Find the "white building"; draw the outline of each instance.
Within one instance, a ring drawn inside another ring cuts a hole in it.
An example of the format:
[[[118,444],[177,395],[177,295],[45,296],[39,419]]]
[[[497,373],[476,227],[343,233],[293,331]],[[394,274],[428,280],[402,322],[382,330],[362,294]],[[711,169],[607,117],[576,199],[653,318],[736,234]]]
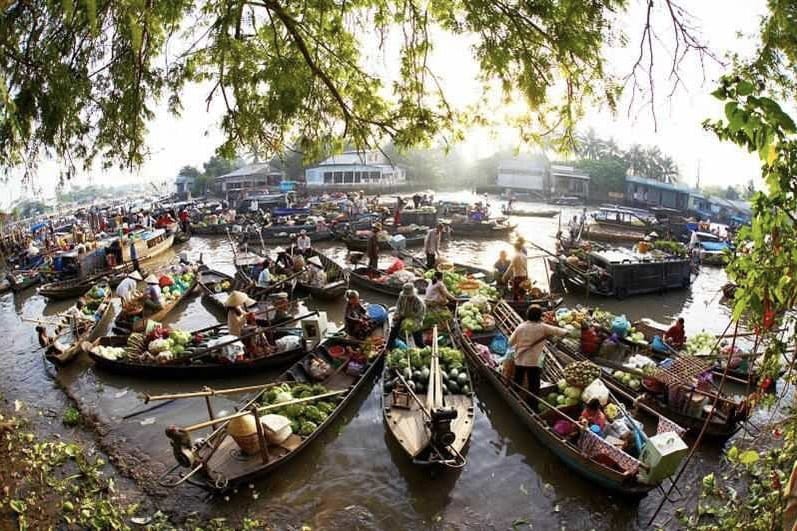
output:
[[[278,187],[284,178],[284,172],[268,163],[254,163],[237,169],[229,173],[214,178],[212,185],[215,191],[229,200],[239,200],[254,194],[267,192],[270,187]]]
[[[385,185],[385,186],[402,184],[406,182],[406,174],[403,168],[393,165],[384,154],[376,150],[363,152],[351,150],[329,157],[316,166],[305,170],[305,179],[307,188],[328,186],[341,187],[358,187],[362,185],[375,186]]]
[[[543,195],[548,191],[547,180],[548,175],[547,166],[547,160],[542,156],[535,156],[533,157],[514,157],[510,159],[504,159],[499,162],[497,174],[496,184],[500,187],[516,191],[537,193]]]

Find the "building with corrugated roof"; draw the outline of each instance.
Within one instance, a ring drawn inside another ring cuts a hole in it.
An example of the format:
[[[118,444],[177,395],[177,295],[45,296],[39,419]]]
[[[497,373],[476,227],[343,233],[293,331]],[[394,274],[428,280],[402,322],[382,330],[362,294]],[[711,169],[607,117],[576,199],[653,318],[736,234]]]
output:
[[[402,167],[395,165],[381,152],[377,150],[365,151],[350,150],[342,153],[329,157],[318,164],[305,170],[305,183],[308,189],[325,187],[342,188],[376,188],[406,184],[406,172]]]
[[[284,171],[268,163],[255,163],[244,166],[226,174],[215,177],[211,184],[211,188],[219,195],[223,196],[228,200],[239,200],[254,194],[267,192],[270,188],[278,187],[284,178]]]
[[[626,202],[630,205],[640,208],[663,207],[686,211],[689,206],[690,188],[686,185],[681,183],[671,184],[637,176],[627,176],[625,180],[626,184]]]

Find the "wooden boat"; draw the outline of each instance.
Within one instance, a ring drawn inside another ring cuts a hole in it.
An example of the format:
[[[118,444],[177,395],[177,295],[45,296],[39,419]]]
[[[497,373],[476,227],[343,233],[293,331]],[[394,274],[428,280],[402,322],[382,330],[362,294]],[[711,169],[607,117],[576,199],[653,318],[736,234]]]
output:
[[[643,319],[633,323],[634,327],[645,336],[646,341],[650,343],[656,335],[662,337],[670,327],[662,323],[659,323],[650,319]],[[739,383],[748,383],[754,388],[757,384],[759,379],[759,375],[755,370],[751,371],[743,368],[729,368],[727,374],[730,378],[734,379]],[[645,348],[645,354],[655,359],[661,360],[668,356],[666,354],[657,352],[650,348]],[[718,361],[715,365],[713,371],[716,377],[720,377],[725,371],[724,364]]]
[[[122,263],[128,263],[132,261],[130,253],[130,238],[133,237],[133,241],[137,252],[137,257],[140,262],[156,257],[171,248],[174,242],[174,234],[162,229],[155,229],[153,230],[143,229],[129,234],[120,242],[122,257]]]
[[[83,342],[93,342],[105,332],[112,320],[115,310],[111,301],[113,294],[110,287],[105,283],[97,284],[105,290],[105,295],[98,301],[92,318],[76,319],[66,316],[62,317],[61,322],[56,328],[56,333],[60,334],[60,330],[67,329],[71,330],[71,342],[65,350],[61,351],[51,348],[47,349],[45,355],[47,359],[58,365],[64,365],[71,361],[83,351]],[[90,300],[85,303],[90,307],[95,305]],[[74,308],[69,311],[77,313]]]
[[[113,359],[103,356],[100,347],[128,348],[131,336],[108,336],[100,338],[92,343],[86,343],[83,347],[99,369],[118,374],[137,377],[182,379],[189,378],[220,378],[248,374],[290,364],[306,354],[303,340],[297,347],[254,358],[249,358],[239,361],[222,361],[214,357],[224,346],[208,347],[208,341],[222,337],[227,334],[226,324],[215,326],[190,332],[191,338],[202,335],[201,341],[191,340],[183,356],[166,363],[158,363],[153,359],[128,355],[122,359]],[[272,341],[293,334],[296,330],[286,329],[270,331]],[[143,347],[130,347],[134,353],[142,354]]]
[[[542,297],[536,298],[529,296],[519,300],[507,298],[502,301],[509,306],[520,315],[524,315],[530,306],[534,305],[538,305],[545,311],[554,310],[562,304],[564,298],[551,294],[546,294]]]
[[[356,237],[357,236],[346,235],[341,238],[348,250],[352,251],[367,252],[368,244],[368,238]],[[405,247],[416,247],[423,246],[426,236],[425,234],[412,234],[410,235],[404,235],[405,237],[404,243]],[[394,249],[390,244],[389,240],[379,240],[379,249],[382,251],[390,251]]]
[[[450,222],[445,222],[450,229],[450,233],[452,237],[497,237],[508,236],[516,228],[516,224],[509,224],[494,220],[490,220],[479,222],[466,222],[462,223]]]
[[[284,231],[279,233],[275,233],[268,235],[263,235],[262,240],[257,233],[242,233],[241,240],[252,246],[259,246],[263,245],[270,246],[289,245],[293,240],[292,236],[298,236],[300,231],[290,232]],[[335,232],[331,231],[312,232],[308,231],[308,235],[313,242],[328,241],[335,239]]]
[[[17,270],[9,273],[9,275],[13,275],[13,283],[10,278],[6,277],[9,282],[10,288],[14,293],[19,293],[40,283],[41,281],[41,276],[36,270],[26,271],[21,271]]]
[[[589,224],[584,226],[581,238],[585,239],[603,242],[630,244],[636,243],[643,239],[645,235],[644,231],[629,229],[621,227],[609,226],[594,224]]]
[[[519,210],[515,209],[509,210],[506,208],[502,208],[502,214],[506,216],[529,217],[536,217],[551,218],[556,216],[560,214],[560,211],[556,210],[542,210],[538,211],[530,210]]]
[[[383,371],[382,407],[383,419],[388,431],[415,465],[440,465],[459,469],[466,464],[463,452],[471,437],[475,411],[474,393],[468,386],[464,393],[456,384],[456,392],[449,391],[443,379],[441,366],[437,350],[437,327],[432,334],[435,339],[427,378],[420,377],[418,382],[408,381],[398,368],[389,366],[385,363]],[[423,379],[428,379],[428,387],[424,393],[421,389],[416,395],[415,387]],[[471,382],[467,367],[463,366],[466,383]]]
[[[560,408],[549,409],[544,413],[539,412],[529,404],[527,393],[503,376],[498,367],[491,366],[476,347],[475,339],[464,333],[459,323],[455,323],[453,336],[456,343],[479,373],[482,378],[490,383],[537,440],[556,455],[566,466],[596,486],[628,497],[642,497],[659,485],[660,481],[645,483],[643,463],[588,431],[582,431],[576,439],[560,435],[552,429],[552,424],[560,419],[572,422],[573,416],[578,416],[578,412],[567,410],[568,406]],[[542,377],[541,398],[557,386],[553,383],[563,378],[562,364],[558,357],[559,353],[551,348],[549,343]],[[493,312],[499,331],[508,338],[520,322],[520,317],[505,304],[497,303]],[[682,428],[665,417],[660,416],[656,427],[657,433],[674,432],[678,434],[683,432]],[[621,463],[616,462],[614,467],[606,463],[601,455],[615,455],[618,451],[622,453]],[[492,336],[479,335],[478,342],[487,345],[492,340]]]
[[[379,282],[374,280],[385,275],[384,270],[374,270],[367,267],[357,267],[349,271],[349,280],[351,284],[358,287],[391,296],[396,297],[400,294],[402,286]],[[416,287],[420,293],[424,293],[428,282],[422,278],[418,278],[415,283]]]
[[[438,264],[437,269],[443,271],[450,271],[474,277],[486,283],[490,283],[494,281],[494,273],[484,268],[467,264],[454,262],[456,263],[442,263]],[[410,263],[417,268],[426,269],[426,264],[425,260],[406,251],[399,251],[399,257],[406,262]]]
[[[79,297],[88,291],[95,284],[101,279],[115,279],[115,285],[110,285],[111,288],[115,288],[122,279],[134,269],[132,263],[129,263],[82,278],[57,281],[44,284],[38,288],[38,293],[46,298],[54,300],[62,300]]]
[[[160,322],[172,312],[179,304],[190,296],[193,292],[197,282],[196,275],[187,288],[178,298],[167,301],[163,304],[162,308],[153,313],[149,313],[142,307],[138,306],[137,311],[132,314],[127,311],[124,306],[117,317],[114,324],[114,332],[120,335],[129,335],[131,332],[140,331],[148,320]]]
[[[348,287],[349,282],[348,273],[330,258],[312,248],[308,255],[304,256],[306,260],[316,256],[323,265],[326,276],[327,282],[324,286],[316,286],[304,282],[302,276],[298,277],[297,282],[297,289],[308,294],[315,299],[320,300],[334,300],[342,296]]]
[[[210,420],[187,427],[170,427],[166,432],[171,442],[178,465],[190,469],[179,480],[169,482],[169,473],[161,478],[160,485],[174,487],[191,477],[193,483],[201,482],[201,486],[212,491],[223,492],[271,473],[297,455],[329,428],[342,414],[359,393],[369,384],[379,369],[386,347],[384,340],[389,334],[388,320],[371,333],[370,341],[362,342],[343,337],[333,337],[325,340],[270,384],[227,391],[221,390],[187,394],[192,397],[203,396],[209,401]],[[313,403],[318,405],[322,400],[329,406],[323,419],[309,425],[303,422],[298,433],[294,432],[278,444],[269,443],[262,423],[256,420],[257,432],[238,440],[250,450],[246,453],[227,430],[232,417],[252,414],[257,419],[264,412],[282,412],[289,415],[288,406]],[[256,390],[254,396],[241,402],[237,408],[239,412],[229,417],[214,418],[209,396]],[[279,389],[292,391],[298,394],[302,384],[303,393],[309,396],[258,408],[264,402],[272,404]],[[352,364],[353,355],[335,355],[336,351],[346,354],[347,348],[364,349],[367,343],[372,346],[370,354],[363,353],[363,363]],[[212,432],[195,441],[191,441],[191,433],[211,427]],[[322,362],[333,369],[322,376],[313,367]],[[154,399],[174,398],[168,395]]]
[[[225,223],[221,224],[191,224],[191,231],[193,234],[205,236],[213,235],[218,236],[225,235],[232,229],[233,225]]]
[[[185,243],[189,241],[191,237],[191,232],[176,231],[174,235],[174,244],[180,244]]]

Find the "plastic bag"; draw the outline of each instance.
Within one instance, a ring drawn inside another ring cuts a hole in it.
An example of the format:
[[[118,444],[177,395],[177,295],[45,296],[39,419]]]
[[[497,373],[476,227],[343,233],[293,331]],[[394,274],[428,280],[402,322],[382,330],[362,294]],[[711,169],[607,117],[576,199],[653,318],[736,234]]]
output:
[[[609,397],[609,390],[600,379],[596,379],[586,387],[582,393],[581,397],[584,403],[588,403],[593,399],[597,398],[602,406],[604,406],[608,403]]]
[[[291,350],[295,349],[299,347],[301,343],[301,339],[297,336],[293,335],[288,335],[281,338],[275,340],[275,345],[280,352],[285,351]]]
[[[509,345],[508,340],[503,334],[499,333],[494,336],[494,337],[489,346],[490,351],[494,353],[502,356],[506,354]]]
[[[651,342],[651,347],[654,351],[659,352],[668,352],[669,349],[667,347],[660,336],[656,335]]]
[[[614,318],[612,322],[611,330],[613,334],[617,334],[618,337],[622,338],[626,337],[628,331],[631,326],[625,315],[621,315]]]

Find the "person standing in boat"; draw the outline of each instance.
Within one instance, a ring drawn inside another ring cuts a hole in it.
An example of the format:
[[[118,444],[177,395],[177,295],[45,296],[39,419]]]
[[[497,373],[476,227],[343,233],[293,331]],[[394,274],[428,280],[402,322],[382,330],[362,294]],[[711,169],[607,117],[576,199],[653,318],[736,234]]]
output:
[[[346,304],[344,316],[344,321],[345,331],[348,335],[361,340],[366,339],[374,328],[374,324],[368,316],[367,312],[360,300],[359,293],[355,290],[348,290],[346,293]]]
[[[366,252],[369,262],[369,268],[373,270],[378,270],[379,245],[378,234],[382,228],[380,224],[374,224],[370,235],[368,239]]]
[[[246,311],[247,307],[252,306],[256,302],[241,291],[233,291],[223,305],[227,308],[227,320],[228,334],[236,336],[241,336],[246,325],[252,314]]]
[[[140,272],[140,266],[138,258],[138,254],[137,249],[135,245],[135,242],[132,238],[130,241],[130,245],[129,249],[130,253],[130,258],[133,264],[133,270]]]
[[[568,225],[570,237],[571,241],[576,241],[578,235],[579,229],[579,225],[578,216],[574,215],[570,221]]]
[[[509,266],[503,276],[502,279],[505,284],[511,281],[512,297],[516,300],[521,300],[525,294],[524,283],[528,280],[527,257],[522,251],[523,247],[520,242],[516,242],[514,246],[515,250],[515,254],[512,259]]]
[[[411,319],[420,324],[424,319],[426,308],[424,301],[419,297],[415,286],[411,283],[407,283],[403,285],[402,290],[397,300],[392,322],[388,345],[392,345],[401,332],[401,326],[405,319]],[[412,334],[416,347],[421,348],[424,346],[422,330],[414,330]]]
[[[682,349],[686,341],[685,330],[684,328],[685,322],[683,317],[679,317],[676,322],[670,327],[664,335],[664,340],[668,345],[677,350]]]
[[[403,199],[398,195],[396,199],[396,204],[394,212],[394,228],[398,229],[397,228],[401,226],[401,213],[403,209],[404,205]]]
[[[312,246],[311,238],[308,235],[306,230],[302,229],[298,238],[296,242],[297,250],[299,254],[306,256],[310,253]]]
[[[123,302],[128,302],[134,298],[137,290],[137,282],[142,281],[143,279],[141,273],[135,270],[134,270],[126,276],[119,284],[116,289],[115,294],[122,299]]]
[[[509,338],[509,343],[515,350],[515,362],[514,381],[519,387],[524,387],[524,380],[528,380],[527,388],[532,394],[530,401],[532,407],[536,406],[540,390],[540,385],[543,362],[542,356],[545,340],[549,338],[565,336],[568,331],[562,328],[546,324],[541,322],[542,314],[542,308],[538,305],[531,305],[526,314],[526,320],[518,326]]]
[[[439,252],[440,242],[444,227],[443,223],[438,223],[436,227],[428,230],[424,242],[424,251],[426,255],[426,263],[427,269],[431,269],[435,268]]]

